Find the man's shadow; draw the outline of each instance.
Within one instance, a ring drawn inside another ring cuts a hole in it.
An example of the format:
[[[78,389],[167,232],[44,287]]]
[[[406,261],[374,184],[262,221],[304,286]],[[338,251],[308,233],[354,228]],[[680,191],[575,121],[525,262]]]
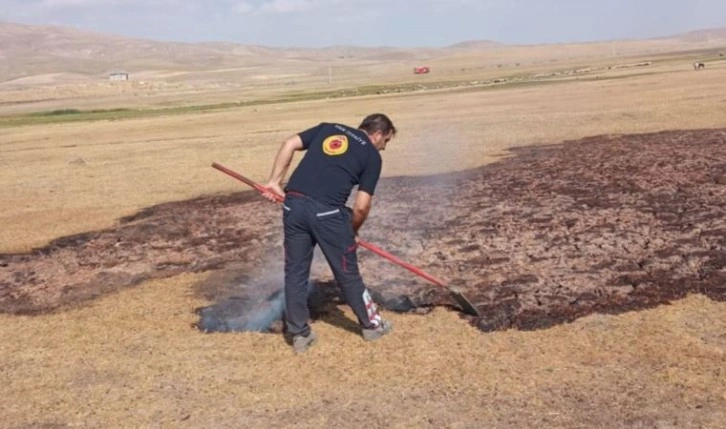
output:
[[[320,281],[311,279],[309,283],[308,307],[310,311],[310,319],[314,322],[319,321],[357,335],[361,335],[360,323],[343,312],[342,307],[347,305],[337,284],[335,280]],[[369,289],[374,302],[381,308],[398,313],[407,313],[417,308],[408,296],[385,297],[379,293]],[[283,327],[284,340],[290,344],[292,340],[287,334]],[[284,327],[284,314],[281,322]]]
[[[308,307],[310,311],[310,317],[313,322],[323,322],[348,332],[356,334],[361,334],[360,327],[357,321],[350,318],[342,311],[341,306],[347,305],[342,296],[340,289],[334,280],[324,281],[311,280],[309,284]]]

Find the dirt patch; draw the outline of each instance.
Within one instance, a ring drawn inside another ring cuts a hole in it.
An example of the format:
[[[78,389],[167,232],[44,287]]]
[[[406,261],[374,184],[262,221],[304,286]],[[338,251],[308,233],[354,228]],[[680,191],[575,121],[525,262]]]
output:
[[[600,136],[549,147],[530,147],[515,150],[511,159],[460,175],[428,178],[422,183],[402,179],[386,193],[393,216],[381,216],[380,229],[371,232],[370,239],[401,243],[390,250],[406,254],[439,276],[465,285],[468,296],[486,316],[474,321],[483,331],[508,328],[535,329],[574,319],[592,312],[614,313],[655,306],[692,293],[702,293],[716,300],[726,299],[726,215],[723,203],[726,192],[725,133],[722,129],[621,136]]]
[[[86,233],[57,239],[48,246],[26,254],[0,255],[0,312],[20,314],[36,314],[73,306],[79,303],[152,278],[170,277],[185,272],[199,272],[223,268],[232,261],[251,271],[267,252],[280,240],[273,225],[275,210],[249,193],[240,193],[231,196],[202,198],[188,201],[158,205],[122,219],[118,227],[102,231]],[[250,216],[250,212],[262,211],[259,216]]]
[[[511,158],[477,169],[460,173],[418,178],[390,178],[381,183],[371,219],[363,231],[366,239],[437,276],[459,285],[484,316],[470,321],[484,331],[512,328],[537,329],[572,320],[592,312],[615,313],[655,306],[699,292],[715,300],[726,300],[726,161],[726,130],[695,130],[636,135],[601,136],[544,147],[540,146],[515,149]],[[218,271],[212,279],[199,285],[199,295],[211,300],[236,299],[247,304],[275,292],[259,286],[259,279],[280,271],[274,264],[282,254],[279,210],[250,192],[158,205],[123,220],[113,229],[62,238],[29,254],[0,255],[0,312],[19,314],[34,314],[65,308],[147,279],[172,276],[184,272]],[[359,251],[364,279],[388,308],[454,305],[445,292],[363,250]],[[325,285],[330,279],[320,260],[313,279]]]

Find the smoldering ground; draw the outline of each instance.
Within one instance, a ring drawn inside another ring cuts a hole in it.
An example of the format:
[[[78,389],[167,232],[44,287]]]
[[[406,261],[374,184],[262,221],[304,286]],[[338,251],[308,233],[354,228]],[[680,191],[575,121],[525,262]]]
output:
[[[484,316],[468,319],[482,330],[543,328],[595,312],[613,313],[651,307],[697,292],[717,300],[726,300],[726,161],[726,129],[594,137],[546,147],[516,148],[510,157],[478,169],[440,176],[386,178],[379,185],[374,209],[364,231],[365,238],[438,277],[463,285],[463,291]],[[30,314],[62,310],[147,279],[203,271],[220,278],[218,282],[199,284],[197,293],[213,303],[231,299],[252,304],[265,301],[274,291],[262,293],[259,284],[271,255],[282,255],[280,209],[250,192],[159,205],[122,220],[115,228],[57,239],[48,246],[26,254],[0,255],[0,312]],[[369,287],[384,301],[404,297],[415,307],[454,306],[446,292],[379,258],[360,249],[361,271]],[[317,274],[310,280],[335,291],[328,274]],[[335,292],[325,292],[326,299],[335,300]]]
[[[213,275],[204,282],[213,284],[223,281],[236,286],[237,293],[221,300],[214,305],[196,309],[199,319],[195,326],[204,332],[223,332],[238,331],[269,332],[282,329],[276,322],[283,320],[284,306],[284,293],[280,276],[269,275],[262,278],[255,279],[246,283],[243,276],[234,276],[230,279],[225,279]],[[225,274],[226,278],[235,271],[233,270]]]
[[[271,256],[264,263],[250,272],[249,268],[231,266],[226,269],[213,272],[203,281],[198,284],[197,288],[200,293],[213,295],[217,293],[220,285],[225,285],[224,296],[216,299],[216,304],[196,309],[199,319],[195,326],[204,332],[226,332],[237,331],[270,332],[278,333],[284,331],[284,265],[282,259]],[[308,302],[312,318],[317,319],[330,312],[328,304],[333,302],[340,303],[342,298],[336,293],[334,282],[325,279],[331,277],[324,262],[322,254],[316,249],[312,263],[311,278],[307,285],[309,297]]]

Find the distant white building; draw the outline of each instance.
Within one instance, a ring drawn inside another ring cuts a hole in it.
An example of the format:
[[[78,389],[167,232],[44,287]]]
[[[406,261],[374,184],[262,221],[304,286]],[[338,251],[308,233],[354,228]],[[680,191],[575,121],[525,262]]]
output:
[[[126,72],[114,72],[109,74],[109,80],[114,81],[125,81],[129,80],[129,74]]]

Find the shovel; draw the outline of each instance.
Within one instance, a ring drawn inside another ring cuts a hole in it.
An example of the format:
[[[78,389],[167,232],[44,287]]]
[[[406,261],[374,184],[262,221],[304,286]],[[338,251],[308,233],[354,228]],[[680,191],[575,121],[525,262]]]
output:
[[[395,256],[372,244],[359,239],[358,244],[378,255],[383,257],[440,287],[447,289],[452,297],[464,313],[473,316],[480,316],[478,309],[460,292],[439,279],[427,273],[413,265],[403,261]],[[253,181],[215,162],[212,167],[236,179],[241,181],[261,193],[269,192],[264,187]],[[284,198],[280,195],[276,195],[277,202],[283,202]]]

